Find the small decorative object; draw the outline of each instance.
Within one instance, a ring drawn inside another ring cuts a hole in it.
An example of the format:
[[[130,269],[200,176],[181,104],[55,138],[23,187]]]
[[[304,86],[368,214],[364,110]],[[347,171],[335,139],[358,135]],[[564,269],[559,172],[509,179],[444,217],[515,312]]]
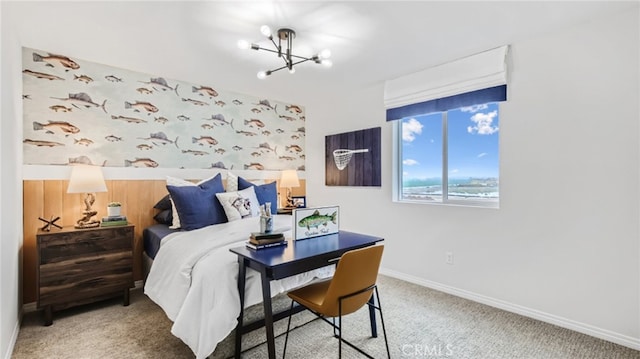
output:
[[[304,196],[294,196],[292,197],[293,207],[298,208],[305,208],[306,206],[306,197]]]
[[[52,215],[50,220],[43,219],[42,217],[37,218],[40,220],[46,223],[41,229],[42,230],[48,232],[49,232],[51,228],[49,227],[53,226],[58,227],[56,228],[62,229],[62,227],[54,223],[61,218],[58,216],[54,218]]]
[[[120,216],[121,214],[121,203],[119,202],[109,202],[107,206],[107,213],[109,217],[113,217]]]
[[[286,199],[285,208],[292,208],[294,207],[291,194],[291,187],[299,187],[300,185],[298,177],[296,170],[284,170],[281,174],[280,182],[279,186],[282,188],[286,188]]]
[[[325,184],[329,186],[381,186],[381,127],[366,129],[333,135],[325,136]]]
[[[271,203],[268,202],[260,206],[260,233],[269,233],[273,231],[273,218],[271,215]]]
[[[83,212],[83,217],[76,222],[75,228],[81,229],[98,227],[101,222],[93,218],[98,213],[91,207],[95,201],[95,196],[94,192],[106,192],[107,190],[102,173],[101,168],[96,166],[84,165],[73,165],[71,173],[67,193],[86,193],[84,200],[85,208]]]
[[[299,240],[336,233],[339,231],[339,206],[328,206],[326,207],[318,207],[293,210],[293,224],[294,240]]]

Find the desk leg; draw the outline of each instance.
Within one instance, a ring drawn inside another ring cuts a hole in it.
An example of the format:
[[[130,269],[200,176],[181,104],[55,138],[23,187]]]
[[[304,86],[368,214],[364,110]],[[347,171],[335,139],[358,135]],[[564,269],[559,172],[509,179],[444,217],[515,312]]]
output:
[[[239,359],[241,355],[241,344],[243,325],[244,305],[246,274],[246,267],[243,259],[238,257],[238,264],[239,268],[238,273],[238,289],[240,301],[240,313],[238,317],[235,335],[235,358]]]
[[[378,337],[377,336],[377,330],[375,312],[375,308],[372,306],[375,305],[374,297],[373,292],[368,302],[372,305],[368,305],[369,309],[369,313],[371,325],[371,336],[374,338]]]
[[[271,359],[275,359],[275,341],[273,323],[273,317],[271,297],[270,286],[270,280],[269,280],[266,272],[266,268],[262,268],[261,272],[261,276],[263,297],[264,313],[265,321],[265,327],[267,339],[268,351],[268,357]]]

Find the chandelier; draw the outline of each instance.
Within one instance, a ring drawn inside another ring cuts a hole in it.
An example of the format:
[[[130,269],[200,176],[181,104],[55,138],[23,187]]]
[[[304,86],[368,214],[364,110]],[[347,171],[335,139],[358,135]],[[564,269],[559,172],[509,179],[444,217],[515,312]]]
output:
[[[261,47],[260,45],[243,40],[238,41],[238,48],[245,49],[261,50],[274,53],[284,61],[284,66],[271,70],[258,72],[257,77],[263,79],[275,72],[280,70],[287,69],[291,73],[295,72],[294,66],[304,62],[310,61],[330,67],[333,63],[328,59],[332,53],[327,49],[323,50],[311,57],[300,56],[292,54],[293,40],[296,35],[294,30],[287,28],[282,28],[278,29],[275,35],[278,41],[274,40],[274,35],[271,30],[267,25],[263,25],[259,31],[270,40],[275,49]]]

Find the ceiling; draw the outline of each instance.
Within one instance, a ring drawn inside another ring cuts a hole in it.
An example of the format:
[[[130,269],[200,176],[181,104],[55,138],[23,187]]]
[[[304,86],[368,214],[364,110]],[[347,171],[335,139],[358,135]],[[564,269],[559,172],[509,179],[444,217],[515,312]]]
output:
[[[542,33],[551,32],[590,20],[600,15],[638,8],[636,2],[585,2],[569,1],[562,2],[540,1],[533,2],[513,1],[413,1],[409,2],[393,1],[295,1],[263,1],[259,2],[185,2],[183,15],[189,19],[184,33],[200,41],[203,51],[220,67],[232,66],[235,72],[248,80],[269,82],[258,86],[290,86],[294,88],[311,83],[326,89],[337,86],[360,87],[377,83],[475,53],[534,37]],[[287,27],[295,29],[294,53],[310,55],[327,47],[332,51],[333,68],[328,68],[312,63],[299,64],[295,75],[281,70],[264,80],[257,80],[257,71],[280,67],[283,61],[274,54],[262,51],[240,50],[236,44],[240,38],[267,46],[269,42],[260,34],[259,27],[265,24],[272,28]]]

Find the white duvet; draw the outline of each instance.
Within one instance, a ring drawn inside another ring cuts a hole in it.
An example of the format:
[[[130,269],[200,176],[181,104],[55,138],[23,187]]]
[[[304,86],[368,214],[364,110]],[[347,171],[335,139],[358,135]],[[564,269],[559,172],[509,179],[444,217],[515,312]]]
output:
[[[253,217],[202,228],[197,230],[173,233],[163,238],[160,249],[153,262],[144,289],[145,294],[162,308],[168,317],[174,322],[171,332],[189,346],[197,358],[205,358],[213,352],[217,344],[227,336],[235,328],[240,310],[239,297],[237,286],[238,267],[237,256],[228,249],[244,245],[251,233],[259,230],[259,217]],[[333,268],[327,267],[277,281],[271,281],[271,294],[275,295],[306,283],[316,277],[324,278],[331,275]],[[245,299],[245,308],[263,301],[259,273],[251,269],[247,269]],[[274,218],[274,229],[279,230],[288,229],[287,237],[290,238],[291,216],[276,216]]]

